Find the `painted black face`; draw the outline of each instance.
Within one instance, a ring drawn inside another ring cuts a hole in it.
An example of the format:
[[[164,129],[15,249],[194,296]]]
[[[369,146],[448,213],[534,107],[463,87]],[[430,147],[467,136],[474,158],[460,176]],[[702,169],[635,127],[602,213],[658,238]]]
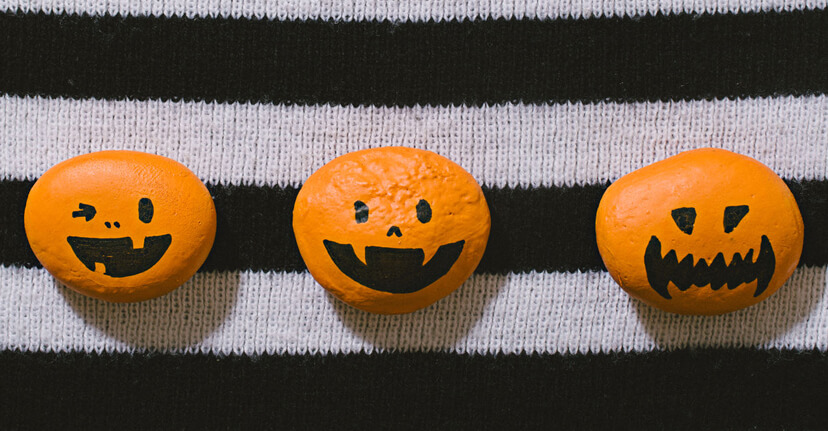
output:
[[[325,239],[323,243],[331,259],[341,272],[358,283],[371,289],[391,293],[411,293],[421,290],[447,274],[462,253],[465,241],[460,241],[440,246],[434,256],[424,265],[425,252],[418,248],[394,248],[370,246],[365,247],[365,264],[358,259],[351,244],[341,244]],[[416,208],[418,220],[422,223],[431,222],[432,211],[428,201],[420,200]],[[367,223],[369,216],[369,208],[361,201],[356,201],[354,205],[356,223]],[[385,235],[402,237],[403,233],[398,226],[391,226]]]
[[[151,268],[163,257],[170,245],[172,239],[170,234],[144,237],[144,248],[134,249],[131,237],[113,238],[93,238],[69,236],[67,240],[75,255],[91,271],[95,271],[95,263],[100,263],[104,265],[105,270],[104,274],[115,278],[126,277],[142,273]],[[144,223],[150,223],[154,214],[154,210],[151,200],[143,197],[138,204],[138,219]],[[83,217],[88,223],[96,216],[95,206],[79,203],[79,210],[72,213],[73,218]],[[120,222],[104,221],[106,229],[120,228]]]
[[[753,297],[761,295],[767,288],[774,274],[776,262],[773,249],[767,236],[762,234],[759,252],[754,261],[754,250],[750,249],[743,258],[739,252],[734,254],[728,265],[722,252],[718,253],[710,263],[701,258],[696,264],[692,254],[687,255],[679,261],[675,250],[671,250],[662,257],[662,246],[660,240],[653,234],[645,252],[644,261],[649,283],[653,290],[666,299],[671,299],[668,289],[668,283],[672,282],[682,292],[693,286],[701,287],[708,286],[715,291],[726,285],[730,291],[742,284],[757,280],[757,286]],[[687,235],[691,235],[696,216],[695,208],[679,208],[672,211],[672,216],[678,228]],[[724,215],[724,232],[730,234],[749,211],[748,205],[726,207]]]

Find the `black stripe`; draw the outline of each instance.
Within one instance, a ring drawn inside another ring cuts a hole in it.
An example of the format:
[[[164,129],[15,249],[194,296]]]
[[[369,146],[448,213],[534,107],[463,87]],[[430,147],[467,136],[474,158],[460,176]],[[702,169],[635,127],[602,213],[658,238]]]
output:
[[[273,21],[244,19],[86,16],[12,13],[0,14],[0,92],[21,95],[66,96],[76,98],[147,98],[200,100],[395,105],[430,104],[434,105],[494,103],[523,101],[527,103],[612,100],[667,100],[825,93],[828,86],[828,11],[822,10],[714,15],[674,15],[638,18],[606,18],[543,20],[491,20],[452,22],[381,22]]]
[[[586,185],[567,187],[508,188],[484,188],[492,216],[492,229],[488,246],[477,272],[492,273],[547,271],[603,270],[603,265],[595,243],[594,222],[597,206],[607,185]],[[218,214],[218,230],[215,245],[203,269],[209,271],[252,270],[303,271],[305,267],[296,245],[291,225],[293,204],[299,189],[294,188],[218,185],[209,187],[214,198]],[[31,267],[39,265],[26,241],[23,225],[23,212],[28,191],[33,183],[29,181],[5,180],[0,182],[0,232],[0,264]],[[800,263],[809,266],[828,265],[828,225],[825,221],[828,213],[828,180],[787,181],[797,200],[805,222],[805,243]]]
[[[594,429],[824,429],[828,416],[826,389],[828,385],[828,354],[816,352],[737,350],[703,350],[637,354],[496,356],[425,353],[364,354],[319,356],[220,357],[196,355],[126,355],[47,354],[0,352],[0,418],[4,428],[69,429],[245,429],[275,428],[284,429]]]

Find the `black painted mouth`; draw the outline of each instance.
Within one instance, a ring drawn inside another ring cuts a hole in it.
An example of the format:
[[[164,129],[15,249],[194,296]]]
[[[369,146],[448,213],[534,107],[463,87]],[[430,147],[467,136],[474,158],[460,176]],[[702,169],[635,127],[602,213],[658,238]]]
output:
[[[427,264],[423,265],[425,255],[423,249],[390,248],[369,246],[365,248],[365,264],[355,255],[352,245],[346,244],[340,244],[325,239],[323,242],[331,258],[335,264],[344,274],[358,283],[374,290],[391,293],[410,293],[418,291],[433,283],[445,275],[451,268],[461,254],[465,240],[441,246]]]
[[[700,287],[709,285],[712,290],[717,290],[726,284],[728,289],[732,290],[742,284],[758,280],[756,289],[753,296],[757,297],[765,291],[773,276],[775,269],[775,256],[770,241],[764,234],[761,239],[761,244],[757,259],[753,261],[754,250],[750,249],[743,258],[740,253],[735,253],[730,263],[726,265],[723,253],[718,253],[709,265],[703,258],[694,265],[694,259],[692,254],[686,255],[680,262],[674,249],[662,258],[661,251],[661,242],[653,235],[645,251],[644,261],[649,283],[653,290],[666,299],[671,299],[668,289],[668,282],[672,281],[675,286],[682,292],[694,285]]]
[[[145,237],[144,248],[134,249],[131,237],[109,239],[77,237],[69,236],[67,240],[78,258],[90,271],[95,271],[95,262],[102,263],[105,267],[105,275],[117,278],[135,275],[143,272],[154,266],[166,252],[171,243],[171,234],[156,236]]]

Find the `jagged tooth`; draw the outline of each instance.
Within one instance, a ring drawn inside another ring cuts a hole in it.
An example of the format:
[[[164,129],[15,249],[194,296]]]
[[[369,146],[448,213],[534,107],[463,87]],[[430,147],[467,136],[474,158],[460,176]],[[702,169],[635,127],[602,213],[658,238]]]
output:
[[[728,265],[729,269],[731,267],[737,267],[742,264],[743,260],[741,254],[737,252],[736,253],[735,252],[731,261]]]
[[[775,259],[775,255],[770,242],[766,235],[762,236],[760,251],[754,265],[756,269],[757,277],[757,287],[753,297],[759,297],[767,288],[774,274],[776,262]]]
[[[658,279],[649,278],[648,280],[652,289],[661,296],[666,299],[672,299],[669,293],[668,289],[668,285],[669,281],[666,278]]]
[[[690,288],[693,284],[692,275],[694,267],[693,262],[694,262],[694,258],[692,254],[688,254],[678,263],[671,277],[674,283],[679,290],[684,291]]]
[[[668,291],[669,273],[665,271],[665,262],[661,255],[661,242],[653,235],[645,251],[644,261],[647,274],[648,281],[652,289],[661,296],[666,299],[672,299]]]
[[[733,257],[729,265],[727,267],[726,282],[728,290],[732,290],[744,283],[743,276],[743,261],[740,253],[736,252],[738,253],[734,253]]]
[[[724,256],[722,252],[719,252],[714,258],[710,265],[711,270],[720,271],[727,267],[727,265]]]
[[[704,259],[700,259],[698,263],[694,267],[692,275],[692,280],[695,285],[700,287],[710,284],[710,280],[709,267],[707,261]]]
[[[668,254],[664,256],[663,260],[665,264],[669,265],[674,266],[678,264],[677,254],[675,250],[671,250],[671,251],[667,253]]]
[[[725,276],[727,268],[723,253],[719,252],[714,258],[709,267],[709,271],[710,285],[712,290],[717,290],[723,286],[726,282],[726,278]]]
[[[748,253],[745,255],[744,260],[745,263],[753,263],[753,256],[754,250],[752,249],[750,249]]]

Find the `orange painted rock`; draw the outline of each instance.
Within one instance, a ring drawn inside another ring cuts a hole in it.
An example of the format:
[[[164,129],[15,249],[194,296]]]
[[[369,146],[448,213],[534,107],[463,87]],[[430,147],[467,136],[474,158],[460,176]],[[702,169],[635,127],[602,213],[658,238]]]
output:
[[[484,253],[490,229],[489,210],[481,188],[470,174],[450,160],[429,151],[398,147],[386,147],[355,152],[339,157],[322,167],[307,180],[298,194],[293,213],[293,226],[300,252],[312,276],[335,296],[349,305],[371,312],[386,314],[408,313],[430,305],[458,288],[473,272]]]
[[[597,244],[605,265],[616,282],[631,295],[650,305],[673,313],[710,315],[731,312],[757,303],[767,298],[783,285],[797,266],[803,246],[803,221],[794,197],[784,182],[770,169],[751,158],[720,149],[700,149],[680,154],[630,173],[611,185],[600,202],[596,220]]]
[[[204,262],[213,244],[216,227],[216,214],[212,199],[205,185],[182,164],[161,156],[129,151],[103,151],[75,157],[52,167],[34,185],[28,197],[24,217],[26,233],[31,247],[40,263],[59,281],[82,294],[114,302],[140,301],[166,294],[188,280]]]

